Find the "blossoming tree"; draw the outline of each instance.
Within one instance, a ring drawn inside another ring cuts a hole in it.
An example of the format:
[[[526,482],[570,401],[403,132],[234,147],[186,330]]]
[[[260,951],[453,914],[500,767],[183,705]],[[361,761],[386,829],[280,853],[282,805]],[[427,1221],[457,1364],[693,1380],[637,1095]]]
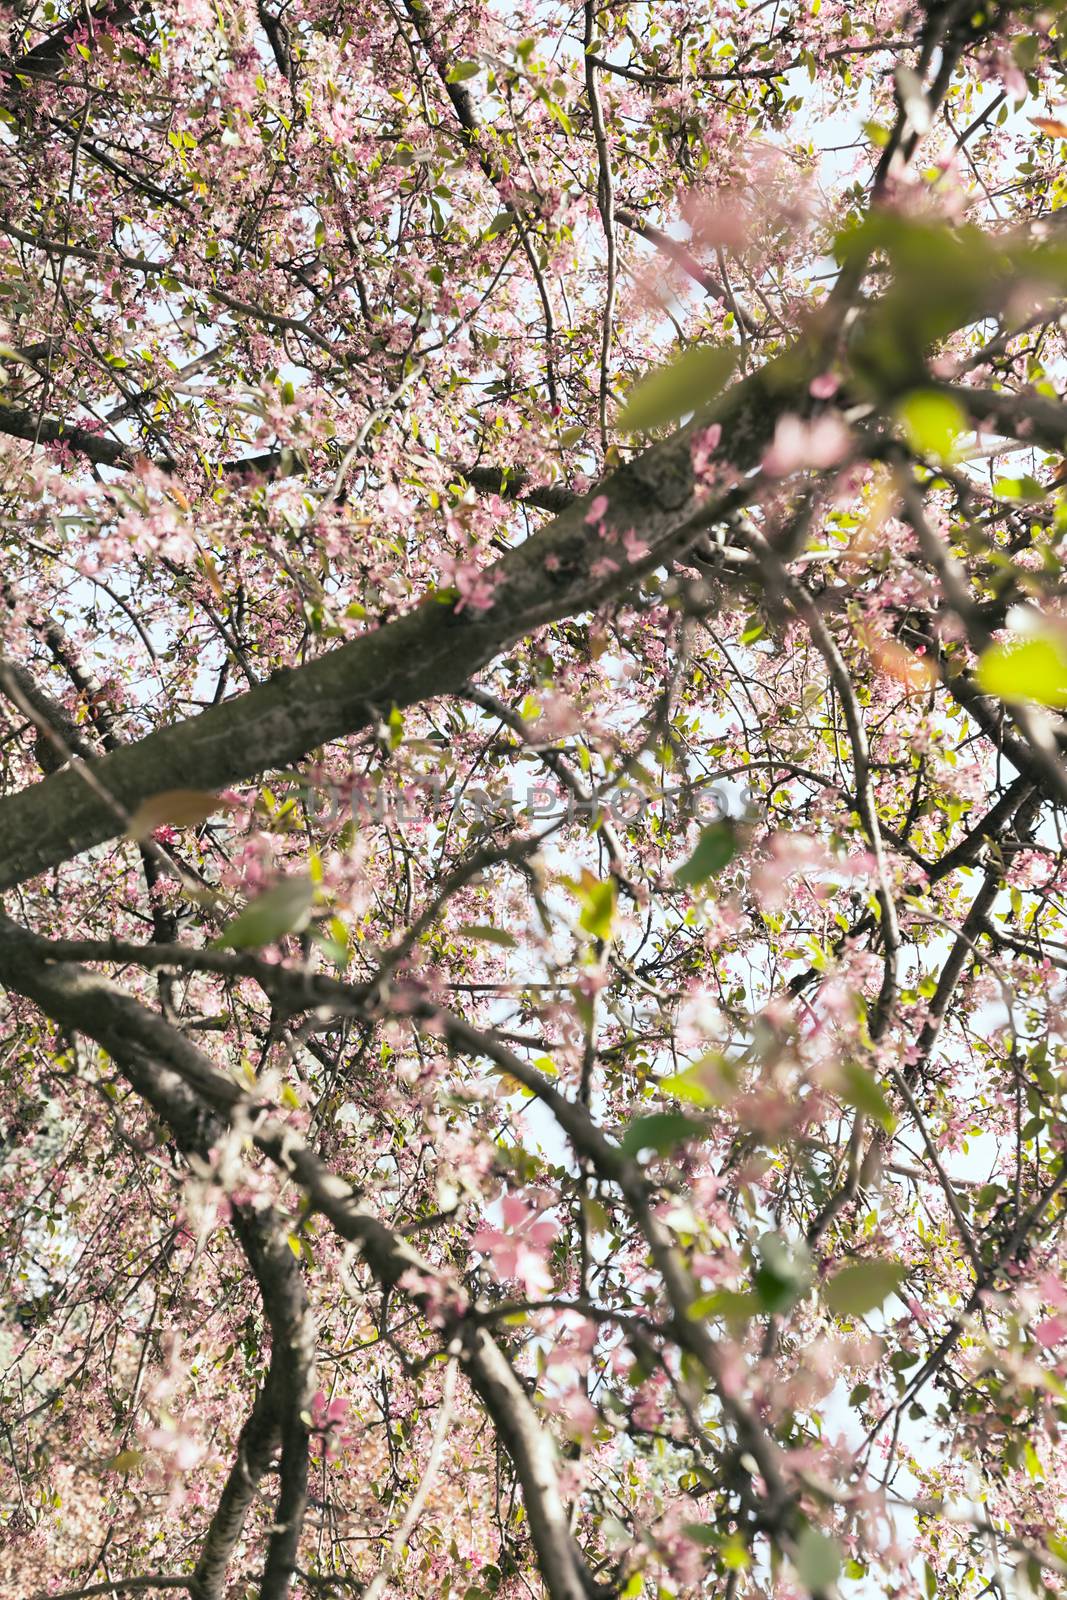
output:
[[[1061,1595],[1067,1567],[1067,1024],[1067,608],[1067,436],[1064,13],[1053,3],[628,0],[10,0],[0,8],[0,1194],[0,1591],[4,1596],[459,1597]]]

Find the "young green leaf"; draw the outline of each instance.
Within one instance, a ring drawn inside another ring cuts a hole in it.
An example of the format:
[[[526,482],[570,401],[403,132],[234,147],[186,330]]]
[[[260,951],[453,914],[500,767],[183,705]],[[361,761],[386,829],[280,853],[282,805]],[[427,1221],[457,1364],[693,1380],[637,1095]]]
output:
[[[314,898],[314,888],[309,876],[300,875],[287,878],[249,903],[224,929],[214,943],[214,948],[247,949],[260,948],[306,927]]]
[[[899,1263],[882,1260],[867,1260],[846,1265],[824,1284],[823,1295],[830,1310],[839,1316],[862,1316],[879,1307],[900,1285],[906,1275],[904,1267]]]
[[[842,1565],[841,1552],[836,1540],[809,1526],[803,1529],[796,1542],[793,1559],[798,1576],[806,1588],[813,1593],[818,1594],[830,1588],[838,1580]]]
[[[950,397],[932,390],[918,390],[908,395],[898,405],[897,414],[909,445],[918,454],[946,464],[955,458],[957,440],[970,426],[960,406]]]
[[[513,935],[505,930],[487,925],[464,924],[455,929],[458,936],[481,942],[491,943],[501,947],[511,949],[516,947],[517,942]]]
[[[629,432],[647,432],[677,421],[687,413],[699,410],[717,395],[730,376],[736,363],[736,352],[725,346],[699,346],[687,350],[671,364],[652,373],[634,388],[618,419],[619,430]]]
[[[620,1139],[621,1149],[628,1155],[635,1158],[642,1149],[651,1149],[660,1154],[666,1154],[688,1139],[702,1137],[703,1130],[700,1124],[679,1113],[664,1112],[652,1114],[636,1119],[627,1126]]]
[[[682,1072],[658,1080],[659,1091],[698,1106],[705,1107],[727,1103],[736,1091],[738,1083],[737,1069],[720,1051],[710,1051]]]
[[[842,1085],[839,1092],[842,1100],[869,1116],[889,1132],[894,1125],[895,1119],[881,1087],[874,1075],[858,1062],[849,1060],[841,1068]]]
[[[735,856],[738,846],[737,832],[733,824],[726,820],[713,823],[702,829],[698,843],[691,857],[674,875],[674,883],[681,888],[689,888],[701,884],[724,869]]]
[[[611,937],[616,907],[616,885],[614,879],[596,880],[591,874],[583,873],[583,877],[577,889],[582,905],[579,920],[580,927],[595,939],[606,941]]]
[[[1031,701],[1059,709],[1067,708],[1067,641],[1051,631],[992,645],[980,656],[974,678],[983,692],[1011,701]]]

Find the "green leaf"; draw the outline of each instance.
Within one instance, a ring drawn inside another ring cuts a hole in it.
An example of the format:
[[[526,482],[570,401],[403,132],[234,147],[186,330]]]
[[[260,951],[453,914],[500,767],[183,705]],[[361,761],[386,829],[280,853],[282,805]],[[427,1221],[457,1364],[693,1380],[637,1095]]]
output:
[[[700,409],[718,394],[734,369],[737,353],[727,346],[699,346],[687,350],[671,364],[652,373],[635,386],[618,419],[619,430],[630,432],[647,432],[677,421],[685,414]]]
[[[701,884],[724,869],[734,857],[739,846],[735,826],[730,821],[719,821],[702,829],[698,843],[691,857],[674,875],[674,883],[682,889]]]
[[[751,1564],[749,1553],[743,1541],[738,1534],[730,1534],[722,1541],[720,1555],[724,1566],[730,1571],[743,1571],[748,1569]]]
[[[801,1298],[810,1285],[812,1274],[810,1255],[802,1240],[792,1244],[778,1233],[768,1232],[762,1236],[756,1247],[759,1263],[753,1275],[753,1284],[762,1310],[769,1315],[777,1315],[787,1310]]]
[[[863,263],[873,255],[885,256],[893,278],[887,290],[860,316],[848,342],[854,375],[875,394],[882,397],[928,386],[925,355],[929,347],[955,330],[988,316],[1007,303],[1020,279],[1036,280],[1054,289],[1064,281],[1067,260],[1061,244],[1002,244],[972,225],[954,226],[908,218],[878,209],[838,236],[834,247],[840,262]]]
[[[1016,478],[997,478],[993,485],[993,494],[1000,499],[1032,503],[1046,498],[1050,492],[1050,488],[1045,486],[1029,475]]]
[[[350,951],[347,940],[341,941],[314,930],[311,936],[314,942],[334,965],[343,970],[347,966],[350,959]]]
[[[457,936],[494,944],[507,949],[516,948],[517,942],[513,935],[505,930],[487,925],[464,924],[455,929]]]
[[[809,1526],[804,1529],[796,1541],[793,1560],[798,1576],[803,1584],[814,1593],[823,1592],[832,1586],[839,1577],[842,1566],[842,1556],[837,1541]]]
[[[621,1148],[626,1155],[635,1158],[642,1149],[651,1149],[660,1154],[666,1154],[686,1140],[703,1136],[704,1130],[700,1124],[682,1114],[665,1112],[652,1114],[636,1119],[627,1126],[620,1139]]]
[[[616,906],[616,885],[614,879],[597,880],[586,874],[577,890],[583,905],[579,918],[580,927],[594,938],[605,941],[611,938]]]
[[[877,1122],[889,1132],[895,1126],[895,1119],[880,1085],[874,1076],[858,1062],[848,1061],[842,1067],[842,1085],[840,1093],[842,1099]]]
[[[956,441],[970,426],[960,406],[950,397],[931,390],[925,391],[919,390],[907,395],[897,407],[897,415],[908,443],[917,454],[945,463],[955,460]]]
[[[755,1293],[729,1290],[716,1290],[693,1301],[686,1311],[689,1320],[698,1321],[714,1317],[723,1319],[733,1328],[742,1328],[761,1312],[760,1301]]]
[[[862,1316],[880,1306],[899,1286],[906,1275],[905,1269],[900,1263],[882,1260],[869,1260],[850,1264],[841,1269],[824,1285],[823,1294],[829,1309],[839,1316]]]
[[[738,1080],[736,1068],[721,1052],[713,1051],[707,1053],[682,1072],[658,1080],[657,1087],[662,1092],[701,1107],[721,1105],[729,1101],[736,1089]]]
[[[700,1073],[691,1068],[684,1072],[658,1080],[657,1087],[663,1093],[702,1107],[709,1107],[715,1103],[711,1094],[703,1082]]]
[[[263,947],[307,926],[314,897],[314,888],[309,875],[300,875],[287,878],[249,903],[223,930],[213,944],[214,948],[249,949]]]
[[[483,69],[480,63],[468,60],[458,62],[449,69],[446,75],[446,81],[450,83],[457,83],[470,80],[479,75]]]
[[[983,692],[1014,701],[1031,701],[1059,709],[1067,708],[1067,640],[1051,631],[992,645],[980,656],[975,673],[976,682]]]
[[[683,1528],[684,1535],[693,1542],[707,1548],[716,1548],[721,1541],[721,1533],[715,1525],[702,1523],[684,1523]]]

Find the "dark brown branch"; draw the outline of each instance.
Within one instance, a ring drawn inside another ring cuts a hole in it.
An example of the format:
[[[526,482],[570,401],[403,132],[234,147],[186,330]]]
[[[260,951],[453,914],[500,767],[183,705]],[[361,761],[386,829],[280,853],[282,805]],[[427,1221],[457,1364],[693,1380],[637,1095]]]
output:
[[[41,79],[55,77],[71,59],[71,47],[74,35],[84,27],[86,20],[84,10],[79,6],[68,20],[25,53],[0,65],[0,72],[11,75],[16,81],[18,77]],[[104,27],[120,28],[143,11],[144,6],[135,0],[109,0],[90,15],[93,30]],[[10,95],[10,85],[5,92]]]

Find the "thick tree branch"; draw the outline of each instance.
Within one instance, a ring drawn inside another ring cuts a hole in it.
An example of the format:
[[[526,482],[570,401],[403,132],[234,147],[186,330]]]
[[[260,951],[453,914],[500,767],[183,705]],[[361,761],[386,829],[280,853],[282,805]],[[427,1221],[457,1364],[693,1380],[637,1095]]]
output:
[[[412,613],[188,721],[161,730],[92,764],[93,788],[76,768],[0,802],[0,889],[24,880],[120,833],[122,820],[146,797],[174,787],[220,788],[275,766],[298,761],[320,745],[372,725],[383,713],[456,690],[513,642],[550,622],[585,611],[623,593],[645,574],[675,558],[700,531],[750,499],[760,486],[754,477],[717,500],[704,497],[694,481],[690,453],[693,433],[708,420],[700,418],[613,473],[597,489],[609,499],[605,539],[584,522],[590,496],[583,497],[487,571],[495,592],[488,610],[462,612],[431,597]],[[796,368],[778,366],[736,385],[716,409],[725,433],[720,453],[743,471],[756,463],[797,380]],[[622,535],[638,527],[650,553],[631,562],[621,547]]]

